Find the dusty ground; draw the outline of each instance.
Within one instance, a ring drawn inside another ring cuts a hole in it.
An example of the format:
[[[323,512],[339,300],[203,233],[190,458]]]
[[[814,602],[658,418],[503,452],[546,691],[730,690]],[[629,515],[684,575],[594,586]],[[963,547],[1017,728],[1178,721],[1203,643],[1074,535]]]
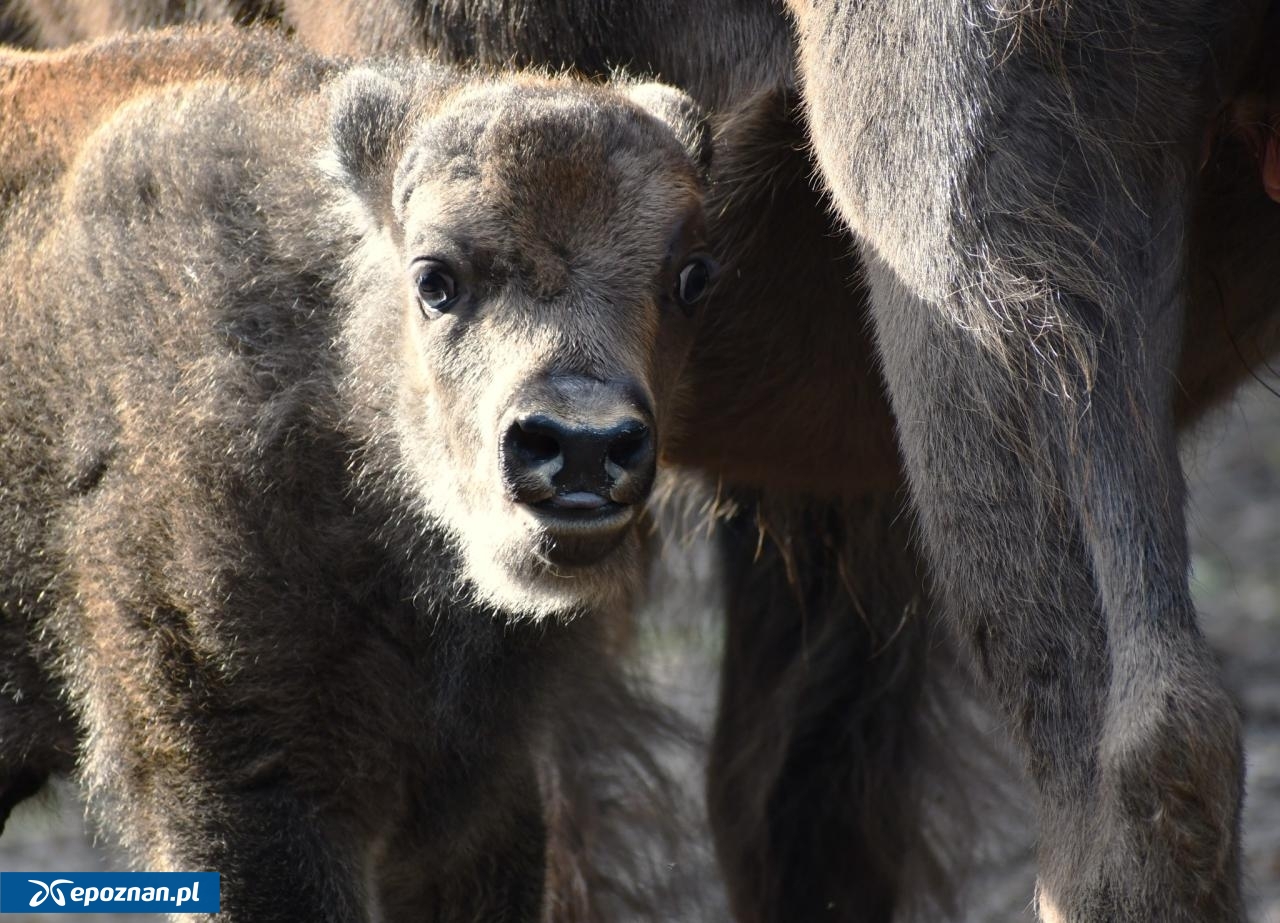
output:
[[[1193,586],[1206,631],[1221,656],[1228,683],[1238,697],[1245,716],[1248,754],[1248,797],[1245,812],[1248,887],[1254,923],[1280,923],[1280,461],[1280,398],[1256,386],[1204,425],[1184,453],[1192,489],[1190,516],[1194,569]],[[664,605],[663,636],[652,644],[662,655],[659,673],[667,690],[686,713],[704,722],[710,714],[716,634],[713,619],[686,617],[690,609],[713,610],[717,601],[707,581],[709,566],[706,549],[695,545],[693,550],[672,555],[666,580],[679,593]],[[80,807],[72,790],[63,788],[43,804],[24,807],[0,844],[0,870],[91,870],[113,863],[109,852],[93,848],[84,835]],[[989,838],[990,858],[968,886],[971,899],[966,921],[1030,921],[1031,867],[1027,854],[1030,835],[1024,830]],[[691,790],[698,789],[696,753],[686,768]],[[717,905],[714,885],[709,883],[711,905]],[[1007,807],[1016,814],[1021,803]]]

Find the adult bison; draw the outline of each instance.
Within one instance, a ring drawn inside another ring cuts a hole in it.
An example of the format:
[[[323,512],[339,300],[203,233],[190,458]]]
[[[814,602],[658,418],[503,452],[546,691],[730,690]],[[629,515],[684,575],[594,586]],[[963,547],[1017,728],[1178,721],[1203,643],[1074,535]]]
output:
[[[642,521],[697,311],[715,266],[704,251],[702,116],[685,94],[653,84],[605,88],[541,76],[473,77],[419,60],[352,68],[277,39],[219,30],[122,39],[61,53],[0,55],[0,391],[0,676],[0,809],[74,763],[95,814],[147,868],[221,871],[223,916],[235,920],[585,920],[639,912],[646,895],[623,875],[633,844],[603,855],[610,819],[578,809],[626,812],[638,805],[624,769],[633,742],[660,724],[630,700],[614,664],[616,621],[643,575]]]
[[[524,0],[315,3],[291,0],[276,11],[305,41],[360,52],[427,46],[452,59],[568,65],[599,74],[618,64],[664,76],[722,112],[712,235],[733,258],[694,353],[690,438],[668,446],[671,457],[767,493],[746,498],[748,510],[763,511],[780,550],[748,568],[756,543],[741,542],[711,793],[720,849],[740,919],[888,919],[904,898],[903,870],[919,793],[907,775],[928,737],[920,722],[927,640],[912,610],[920,590],[893,492],[905,482],[934,597],[1004,711],[1039,793],[1042,915],[1049,920],[1239,920],[1238,830],[1240,762],[1237,721],[1202,642],[1187,594],[1181,482],[1174,432],[1231,389],[1280,337],[1280,210],[1267,195],[1280,173],[1272,130],[1280,71],[1278,14],[1269,0],[968,2],[792,0],[706,0],[692,7],[669,0]],[[833,239],[820,200],[805,187],[808,144],[848,240]],[[814,494],[797,515],[781,491]],[[850,287],[852,243],[866,284]]]

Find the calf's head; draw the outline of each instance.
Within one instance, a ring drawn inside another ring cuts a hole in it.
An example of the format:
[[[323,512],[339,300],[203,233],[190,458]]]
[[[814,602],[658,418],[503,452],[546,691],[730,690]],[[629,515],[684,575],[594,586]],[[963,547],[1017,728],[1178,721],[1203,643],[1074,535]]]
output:
[[[714,266],[703,241],[702,184],[707,143],[698,111],[680,92],[651,84],[612,89],[535,76],[464,82],[431,71],[416,77],[366,71],[350,75],[334,94],[329,171],[341,185],[344,218],[359,235],[351,270],[345,344],[357,412],[373,415],[370,437],[393,456],[398,489],[456,541],[470,589],[504,609],[538,616],[618,602],[641,578],[639,520],[653,482],[662,437],[672,424],[677,378],[687,352],[696,308],[711,284]]]

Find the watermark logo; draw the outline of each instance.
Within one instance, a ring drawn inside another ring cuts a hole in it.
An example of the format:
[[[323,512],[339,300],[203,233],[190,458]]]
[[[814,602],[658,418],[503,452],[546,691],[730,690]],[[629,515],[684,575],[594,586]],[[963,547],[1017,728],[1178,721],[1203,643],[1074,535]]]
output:
[[[65,899],[58,886],[64,884],[73,884],[70,879],[56,879],[50,883],[46,883],[37,879],[29,879],[30,883],[37,885],[41,890],[32,896],[28,906],[33,908],[39,906],[47,899],[51,897],[56,905],[65,907]]]
[[[220,908],[220,876],[216,873],[176,872],[101,873],[38,873],[0,872],[0,913],[180,913],[217,913]]]

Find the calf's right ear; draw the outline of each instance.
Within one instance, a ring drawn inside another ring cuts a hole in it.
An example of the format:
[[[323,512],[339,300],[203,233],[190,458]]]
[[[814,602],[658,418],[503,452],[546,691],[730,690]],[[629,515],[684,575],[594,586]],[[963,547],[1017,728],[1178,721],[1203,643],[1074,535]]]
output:
[[[343,187],[343,192],[374,227],[385,226],[391,221],[393,176],[408,124],[411,105],[410,92],[405,86],[371,69],[359,68],[346,75],[331,91],[329,146],[322,162],[326,172]]]

